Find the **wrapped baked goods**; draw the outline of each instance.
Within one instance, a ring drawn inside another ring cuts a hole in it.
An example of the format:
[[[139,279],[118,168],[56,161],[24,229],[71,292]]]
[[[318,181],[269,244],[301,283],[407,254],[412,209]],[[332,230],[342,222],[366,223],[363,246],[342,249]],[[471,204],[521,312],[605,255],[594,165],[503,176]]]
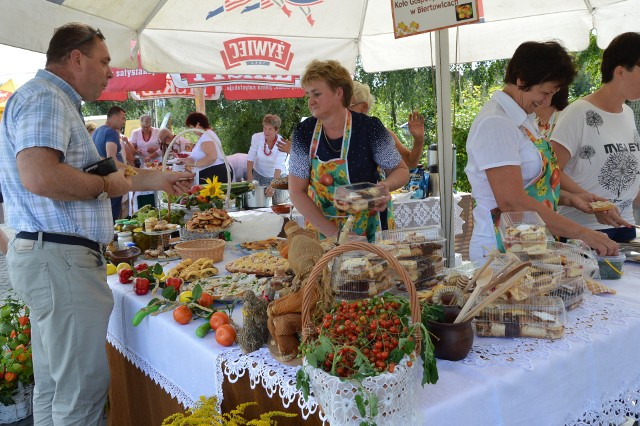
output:
[[[383,231],[376,233],[376,244],[398,259],[400,263],[409,274],[417,289],[423,288],[433,281],[434,277],[442,274],[445,266],[444,253],[443,249],[446,239],[442,237],[442,232],[440,228],[434,227],[409,228]],[[391,271],[389,275],[391,281],[398,285],[400,290],[404,291],[402,281],[396,271]]]
[[[498,302],[489,305],[479,313],[475,320],[476,334],[483,337],[525,337],[551,339],[557,339],[563,337],[567,319],[564,303],[559,297],[549,297],[530,298],[525,302],[518,303]]]
[[[500,224],[499,228],[505,250],[512,253],[543,254],[547,251],[547,236],[546,227],[544,223],[537,213],[533,212],[510,212],[508,213],[502,213],[500,217]]]
[[[374,209],[382,206],[386,203],[386,199],[383,186],[382,185],[365,182],[348,185],[338,186],[335,191],[334,198],[334,206],[339,210],[352,214],[357,213],[361,211]]]

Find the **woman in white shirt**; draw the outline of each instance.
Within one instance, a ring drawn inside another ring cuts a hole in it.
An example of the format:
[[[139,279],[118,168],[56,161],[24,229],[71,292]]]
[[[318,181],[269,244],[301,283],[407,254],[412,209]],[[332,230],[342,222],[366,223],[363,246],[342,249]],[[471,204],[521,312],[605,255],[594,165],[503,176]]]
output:
[[[266,186],[265,195],[274,197],[273,204],[279,204],[286,201],[286,194],[281,190],[275,190],[268,186],[274,178],[280,178],[282,173],[285,169],[287,156],[287,152],[280,150],[279,144],[283,137],[277,133],[282,124],[281,119],[276,115],[268,114],[263,117],[263,132],[256,133],[252,136],[251,145],[247,159],[247,181],[257,180],[260,184]]]
[[[192,167],[192,171],[196,173],[196,182],[201,184],[206,183],[207,178],[211,179],[216,175],[219,182],[228,183],[227,170],[224,161],[225,155],[220,140],[214,131],[211,129],[208,118],[204,114],[197,112],[193,112],[187,116],[185,123],[186,127],[191,128],[196,128],[204,131],[188,157],[182,159],[181,162],[187,166]]]
[[[136,157],[145,162],[156,161],[161,161],[162,154],[158,140],[159,129],[152,126],[152,121],[151,116],[144,114],[140,118],[141,127],[132,131],[129,141],[134,147],[136,150]]]
[[[468,164],[465,170],[472,187],[472,195],[478,204],[474,209],[474,227],[470,245],[470,258],[480,262],[487,253],[485,249],[504,249],[498,229],[501,212],[533,211],[539,215],[552,235],[582,240],[603,255],[616,254],[619,246],[604,234],[579,225],[555,212],[558,202],[578,208],[584,211],[590,211],[589,201],[593,201],[593,193],[560,191],[560,182],[562,178],[554,152],[533,121],[534,110],[541,105],[549,105],[552,97],[560,88],[571,83],[576,72],[571,58],[564,48],[555,42],[525,42],[518,47],[508,65],[503,89],[494,93],[489,101],[485,104],[472,123],[467,141]]]
[[[603,84],[599,89],[567,107],[554,130],[553,137],[553,148],[557,155],[560,168],[582,188],[611,201],[619,209],[621,218],[609,214],[608,221],[597,220],[594,216],[569,207],[562,207],[559,211],[562,215],[586,227],[605,233],[615,241],[626,242],[636,238],[636,230],[633,226],[633,202],[640,190],[640,136],[636,128],[633,111],[625,104],[625,100],[632,100],[640,97],[640,33],[628,32],[615,37],[603,53],[601,69]]]

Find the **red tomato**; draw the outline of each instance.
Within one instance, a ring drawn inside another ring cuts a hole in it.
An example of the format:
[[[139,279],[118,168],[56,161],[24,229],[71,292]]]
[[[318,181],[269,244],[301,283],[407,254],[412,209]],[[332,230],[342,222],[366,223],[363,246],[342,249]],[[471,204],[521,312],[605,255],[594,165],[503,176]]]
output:
[[[168,287],[170,286],[175,288],[176,294],[179,294],[181,285],[182,285],[183,281],[181,278],[174,277],[171,277],[167,278],[165,283],[167,288]]]
[[[210,324],[212,329],[217,331],[218,328],[222,325],[229,324],[229,318],[227,314],[223,312],[216,312],[211,316],[210,320]]]
[[[225,346],[231,346],[235,342],[236,336],[236,331],[231,325],[227,324],[223,324],[218,327],[215,333],[216,340],[220,345]]]
[[[201,297],[199,298],[197,303],[201,306],[206,307],[208,307],[213,304],[214,300],[213,296],[211,294],[207,293],[202,293]]]
[[[328,187],[332,185],[334,181],[333,177],[330,174],[326,173],[322,175],[319,180],[319,183],[325,186],[326,187]]]
[[[29,317],[25,316],[22,316],[18,318],[19,324],[22,326],[24,326],[30,323]]]
[[[12,372],[6,372],[4,375],[4,377],[7,382],[11,382],[17,379],[17,374]]]
[[[181,305],[183,306],[178,306],[173,312],[173,316],[175,321],[179,323],[184,325],[189,323],[190,322],[192,318],[192,314],[190,310],[187,306]]]

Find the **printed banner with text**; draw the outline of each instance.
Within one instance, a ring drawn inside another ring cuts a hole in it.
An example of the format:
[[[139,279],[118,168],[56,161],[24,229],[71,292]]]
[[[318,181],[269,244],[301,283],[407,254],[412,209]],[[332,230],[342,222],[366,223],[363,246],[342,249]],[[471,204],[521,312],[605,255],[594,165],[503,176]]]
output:
[[[482,5],[481,0],[391,0],[393,16],[395,39],[455,26],[481,21],[483,17]]]

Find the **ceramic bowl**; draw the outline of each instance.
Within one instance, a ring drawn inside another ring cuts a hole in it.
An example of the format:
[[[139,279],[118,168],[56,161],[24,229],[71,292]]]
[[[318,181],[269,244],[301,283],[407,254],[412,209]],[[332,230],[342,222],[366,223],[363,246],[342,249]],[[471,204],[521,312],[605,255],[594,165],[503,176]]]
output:
[[[112,263],[117,264],[124,262],[128,263],[132,265],[137,259],[141,252],[140,248],[134,246],[123,250],[119,250],[111,252],[106,252],[105,256],[110,259]]]
[[[279,204],[277,205],[271,205],[271,208],[275,213],[280,214],[286,214],[290,213],[292,206],[289,204]]]

